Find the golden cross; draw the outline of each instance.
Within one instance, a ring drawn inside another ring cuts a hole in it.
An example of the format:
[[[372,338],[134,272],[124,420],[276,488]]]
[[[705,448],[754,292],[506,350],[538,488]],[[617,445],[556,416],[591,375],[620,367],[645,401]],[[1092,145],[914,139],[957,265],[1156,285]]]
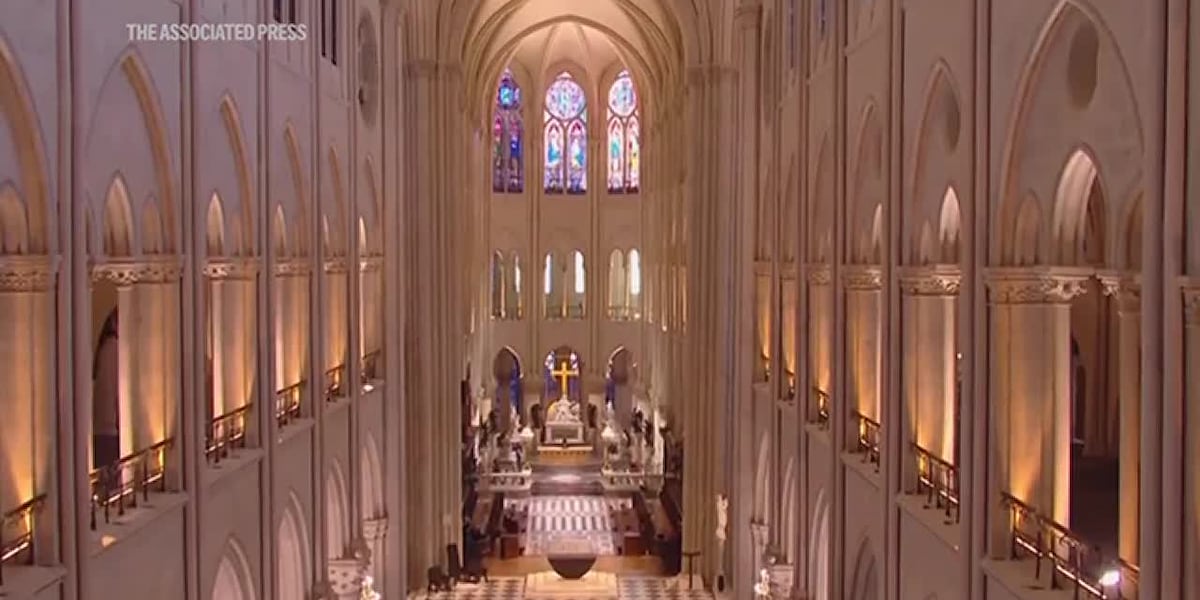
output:
[[[561,397],[567,397],[567,392],[568,378],[579,374],[578,370],[569,368],[566,360],[562,361],[560,369],[551,371],[552,376],[561,379],[561,384],[560,393]]]

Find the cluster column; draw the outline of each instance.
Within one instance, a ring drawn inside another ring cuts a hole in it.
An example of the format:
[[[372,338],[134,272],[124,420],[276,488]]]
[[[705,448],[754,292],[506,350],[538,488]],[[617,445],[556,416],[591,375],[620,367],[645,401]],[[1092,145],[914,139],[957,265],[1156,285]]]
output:
[[[880,389],[882,288],[882,272],[880,268],[871,266],[846,266],[843,270],[842,281],[845,291],[846,313],[846,340],[847,390],[854,395],[854,406],[859,413],[877,422],[882,422],[880,399]],[[846,438],[852,445],[858,437],[852,433]]]
[[[1117,379],[1120,432],[1119,443],[1119,488],[1118,551],[1120,558],[1131,564],[1139,564],[1140,451],[1141,437],[1141,280],[1136,274],[1104,275],[1100,278],[1105,294],[1115,299],[1117,318]]]

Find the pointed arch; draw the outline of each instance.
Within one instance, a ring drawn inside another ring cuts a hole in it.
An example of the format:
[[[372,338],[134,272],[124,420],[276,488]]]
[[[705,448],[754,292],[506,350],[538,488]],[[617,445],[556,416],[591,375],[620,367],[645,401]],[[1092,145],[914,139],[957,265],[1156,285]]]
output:
[[[1101,226],[1097,231],[1103,239],[1105,210],[1102,180],[1093,157],[1085,147],[1073,152],[1062,169],[1053,205],[1051,237],[1053,247],[1058,255],[1052,258],[1059,264],[1074,265],[1086,260],[1083,246],[1087,236],[1090,217],[1099,217]]]
[[[771,486],[770,488],[771,469],[770,434],[762,435],[760,442],[755,465],[754,518],[763,523],[769,522],[770,517],[769,513]]]
[[[0,254],[6,255],[23,254],[30,250],[29,233],[27,224],[25,207],[15,188],[7,182],[0,184]]]
[[[958,197],[954,188],[951,186],[946,188],[941,207],[939,217],[938,236],[940,252],[940,262],[944,264],[958,264],[960,259],[961,211]]]
[[[506,271],[505,258],[501,250],[497,250],[492,253],[490,269],[491,309],[492,318],[503,318],[505,305],[505,291]]]
[[[334,460],[330,462],[325,485],[326,527],[326,549],[328,558],[343,558],[350,542],[349,515],[348,508],[346,479],[339,462]]]
[[[175,251],[175,226],[177,222],[174,184],[172,176],[172,158],[165,119],[157,92],[149,73],[136,49],[131,48],[120,62],[121,68],[137,99],[149,140],[154,163],[162,221],[164,223],[163,252]]]
[[[952,159],[959,149],[963,131],[962,103],[958,85],[949,64],[939,57],[933,64],[926,82],[923,98],[923,107],[914,142],[911,170],[911,187],[907,192],[905,215],[915,218],[903,218],[906,253],[917,254],[920,234],[918,228],[927,219],[936,218],[942,205],[936,204],[941,199],[944,205],[946,189],[954,187],[952,170],[957,163]]]
[[[302,508],[294,491],[289,489],[288,498],[279,525],[277,535],[278,555],[278,566],[276,570],[276,591],[278,600],[304,600],[308,592],[308,588],[312,579],[312,570],[308,550],[311,546]]]
[[[246,255],[254,255],[256,250],[255,237],[254,215],[251,208],[255,201],[254,191],[248,154],[246,150],[240,117],[236,104],[232,96],[227,93],[221,99],[220,110],[232,152],[238,184],[238,212],[240,216],[239,222],[242,226],[241,234],[236,241],[237,246],[232,253],[240,252]]]
[[[493,191],[500,193],[521,193],[524,188],[524,125],[522,117],[522,103],[521,88],[510,68],[505,68],[501,74],[496,85],[492,116],[492,169]]]
[[[309,249],[307,241],[311,235],[308,229],[310,222],[307,217],[307,194],[302,157],[292,124],[288,121],[284,126],[284,143],[290,169],[295,197],[293,199],[297,217],[294,229],[296,234],[291,245],[298,256],[307,256]]]
[[[864,538],[860,544],[855,563],[851,598],[853,600],[879,600],[879,576],[876,558],[869,538]]]
[[[335,149],[331,146],[328,152],[328,163],[331,176],[330,181],[332,188],[332,205],[323,209],[329,247],[325,250],[331,251],[333,256],[343,256],[348,250],[345,230],[346,224],[346,206],[344,181],[340,161]],[[328,221],[332,215],[332,224]]]
[[[834,168],[831,144],[827,136],[823,136],[818,146],[817,156],[812,179],[814,188],[809,196],[808,210],[810,217],[809,255],[808,260],[814,263],[830,263],[833,257],[833,208],[835,204]]]
[[[106,194],[102,229],[103,249],[104,254],[108,257],[132,255],[134,242],[133,235],[133,216],[127,188],[122,177],[118,175],[113,177]]]
[[[830,575],[831,571],[830,554],[830,522],[829,503],[824,488],[818,492],[815,502],[808,556],[808,588],[813,595],[814,600],[831,600],[830,593]]]
[[[159,205],[152,196],[143,203],[142,208],[140,227],[140,249],[143,254],[159,254],[165,251],[165,229],[159,209]]]
[[[639,121],[640,111],[639,100],[634,81],[628,70],[622,68],[608,89],[607,116],[608,145],[607,156],[607,186],[609,193],[637,193],[640,176],[640,134]]]
[[[609,292],[608,303],[608,309],[612,318],[623,318],[623,312],[626,307],[626,282],[625,257],[620,249],[613,249],[609,258],[608,281]]]
[[[49,198],[50,193],[47,181],[44,149],[31,96],[19,64],[4,39],[0,36],[0,122],[6,122],[17,162],[19,180],[14,186],[14,193],[8,197],[8,201],[15,199],[21,203],[22,251],[37,254],[49,252],[54,235],[53,224],[48,222]]]
[[[850,252],[852,262],[878,264],[876,227],[878,210],[882,205],[883,187],[883,153],[884,133],[876,103],[873,98],[869,98],[863,110],[861,124],[857,135],[852,196],[847,217],[847,239],[851,241]]]
[[[1057,3],[1028,53],[1014,94],[1013,117],[1008,127],[1000,167],[1000,190],[991,251],[997,264],[1013,264],[1024,250],[1014,244],[1026,194],[1032,188],[1036,196],[1057,202],[1056,186],[1061,185],[1061,178],[1043,178],[1046,161],[1073,160],[1076,151],[1084,146],[1089,159],[1104,175],[1104,192],[1114,205],[1105,209],[1123,215],[1128,203],[1141,193],[1144,175],[1142,162],[1128,158],[1144,156],[1146,129],[1128,65],[1114,34],[1091,3],[1067,0]],[[1054,261],[1064,247],[1058,241],[1057,206],[1040,208],[1050,216],[1046,237],[1050,255],[1040,259]],[[1067,86],[1067,102],[1057,94],[1040,93],[1047,83]],[[1107,262],[1118,258],[1110,245],[1102,252]],[[1065,67],[1067,77],[1047,71],[1050,65]],[[1051,123],[1057,135],[1041,135]],[[1104,230],[1105,241],[1121,237]]]
[[[217,566],[211,596],[212,600],[255,600],[256,596],[248,560],[242,547],[234,537],[230,537],[226,544],[226,548]]]
[[[570,72],[562,71],[547,87],[544,99],[544,129],[546,154],[544,168],[544,190],[548,193],[558,193],[581,194],[586,192],[587,184],[586,174],[587,164],[587,93]]]
[[[210,198],[207,213],[206,235],[207,257],[219,257],[225,255],[225,222],[224,211],[220,196],[217,192],[213,192]]]
[[[369,431],[364,437],[360,460],[362,465],[361,472],[362,483],[361,512],[365,519],[379,518],[385,512],[383,479],[381,463],[381,455],[374,436]]]

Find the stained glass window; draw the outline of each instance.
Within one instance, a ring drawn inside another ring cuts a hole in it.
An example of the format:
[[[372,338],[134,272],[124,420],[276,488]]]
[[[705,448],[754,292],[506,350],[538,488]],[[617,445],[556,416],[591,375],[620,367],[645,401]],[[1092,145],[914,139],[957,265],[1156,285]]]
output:
[[[555,193],[582,193],[586,191],[587,140],[586,117],[586,95],[583,89],[568,72],[562,72],[550,85],[546,92],[544,117],[545,155],[544,186],[545,191]]]
[[[523,191],[523,143],[521,111],[521,91],[510,70],[506,69],[499,79],[496,95],[495,109],[492,127],[492,147],[493,191],[517,193]]]
[[[608,170],[607,185],[609,193],[632,193],[637,191],[639,186],[640,160],[640,136],[638,99],[632,78],[627,71],[621,71],[610,88],[608,99]]]

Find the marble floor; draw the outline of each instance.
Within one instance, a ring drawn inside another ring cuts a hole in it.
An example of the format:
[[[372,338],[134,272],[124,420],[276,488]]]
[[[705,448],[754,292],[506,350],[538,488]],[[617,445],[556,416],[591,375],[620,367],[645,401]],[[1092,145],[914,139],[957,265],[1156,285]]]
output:
[[[571,582],[550,583],[545,580],[557,575],[541,573],[537,573],[524,577],[493,577],[489,582],[477,584],[459,584],[453,591],[430,594],[422,593],[409,596],[411,600],[625,600],[711,600],[714,595],[701,589],[688,589],[686,578],[675,578],[597,573],[599,583],[593,581],[578,586],[578,591],[572,591]]]
[[[599,556],[607,556],[616,554],[612,513],[631,500],[596,496],[572,495],[568,496],[535,496],[524,500],[528,507],[528,528],[525,549],[525,555],[544,555],[552,553],[555,545],[561,542],[583,540],[591,544],[593,552]]]

